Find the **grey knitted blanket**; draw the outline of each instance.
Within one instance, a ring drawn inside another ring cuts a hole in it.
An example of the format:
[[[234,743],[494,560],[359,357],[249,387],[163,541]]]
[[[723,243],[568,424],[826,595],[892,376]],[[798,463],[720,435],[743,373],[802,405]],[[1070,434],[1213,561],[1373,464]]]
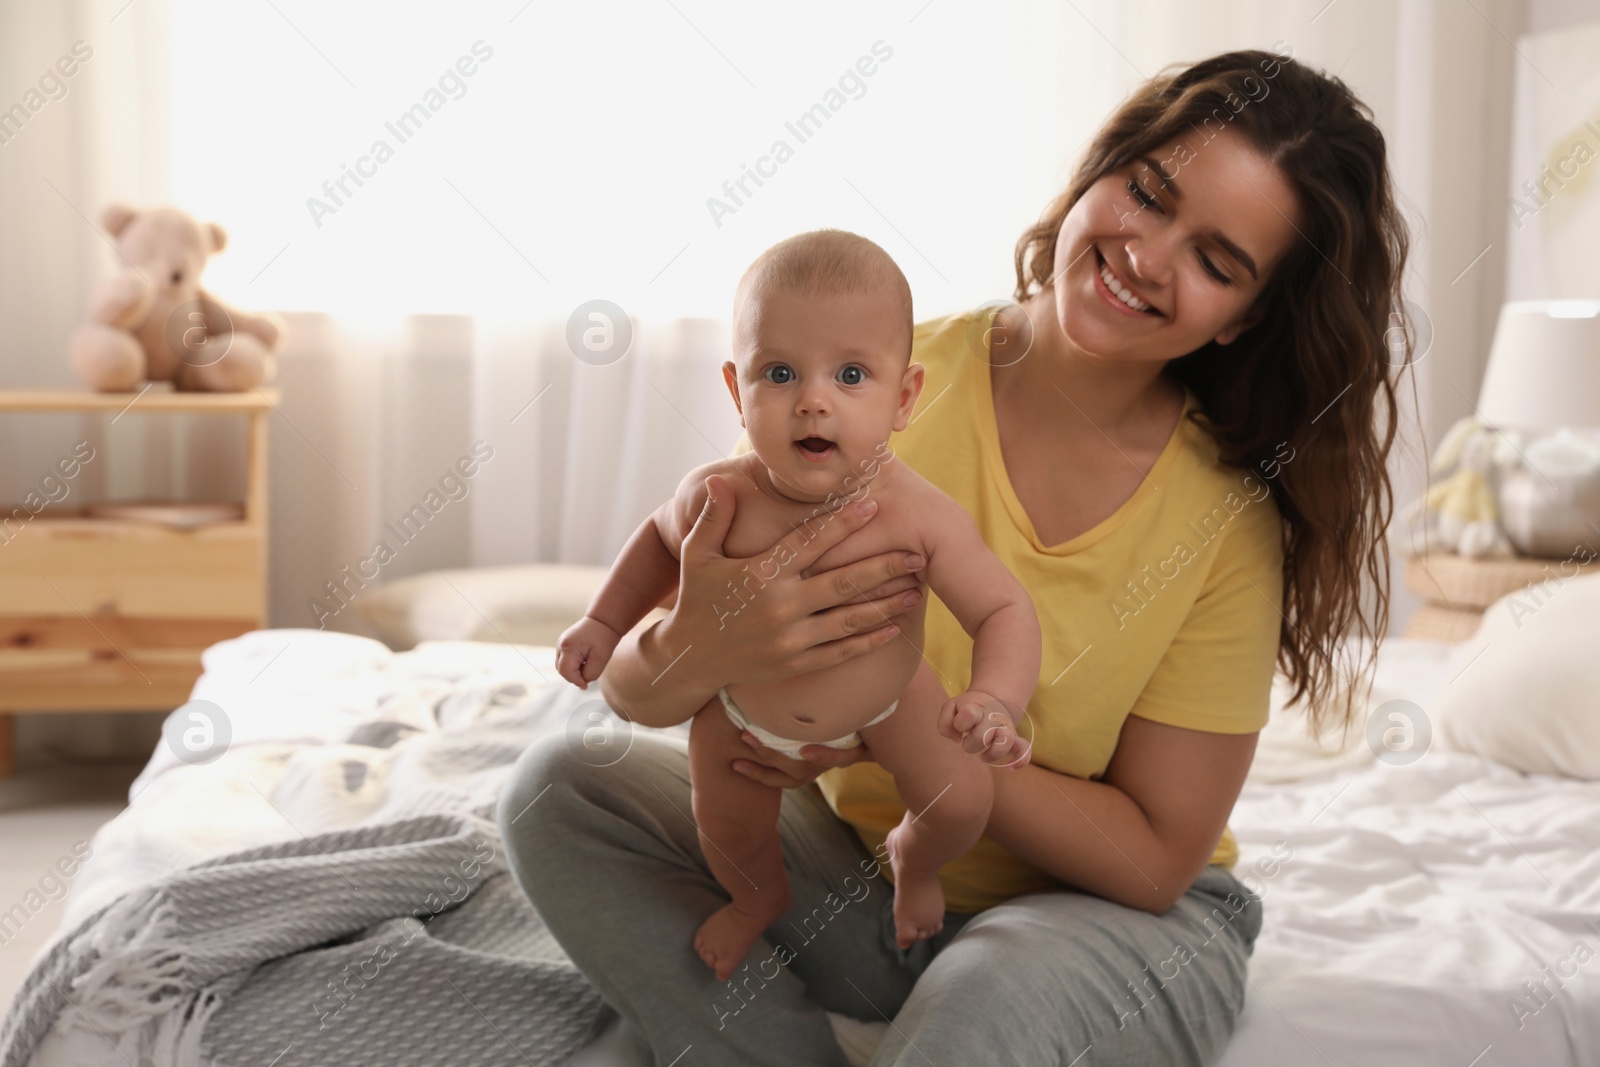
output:
[[[191,856],[196,832],[166,844],[159,836],[175,819],[240,828],[240,847],[147,878],[69,926],[38,960],[0,1030],[0,1067],[25,1067],[52,1026],[88,1028],[105,1040],[105,1063],[286,1067],[469,1063],[523,1067],[565,1064],[610,1018],[610,1010],[551,937],[508,871],[492,816],[493,797],[515,757],[540,733],[563,728],[579,691],[510,677],[504,658],[456,670],[398,655],[379,665],[368,708],[344,691],[345,706],[330,711],[339,737],[241,743],[211,766],[172,766],[145,785],[128,810],[96,835],[94,864],[118,855],[149,865],[148,853]],[[75,899],[106,895],[107,885],[74,886]]]

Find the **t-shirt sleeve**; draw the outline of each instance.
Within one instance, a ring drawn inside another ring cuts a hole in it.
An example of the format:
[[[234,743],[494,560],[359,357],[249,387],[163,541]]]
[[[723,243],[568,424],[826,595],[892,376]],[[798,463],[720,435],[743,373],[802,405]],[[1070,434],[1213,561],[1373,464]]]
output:
[[[1271,689],[1280,641],[1282,590],[1282,522],[1271,498],[1253,505],[1227,532],[1200,593],[1130,713],[1163,724],[1216,733],[1238,734],[1256,732],[1268,723]]]

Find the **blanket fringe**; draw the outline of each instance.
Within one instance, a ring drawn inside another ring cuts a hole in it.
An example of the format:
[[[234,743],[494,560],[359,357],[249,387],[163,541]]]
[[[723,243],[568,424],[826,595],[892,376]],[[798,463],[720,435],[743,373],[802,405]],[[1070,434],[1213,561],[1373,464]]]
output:
[[[212,987],[193,995],[187,1008],[172,1011],[156,1020],[154,1033],[151,1037],[150,1057],[154,1063],[176,1067],[203,1067],[201,1041],[207,1024],[223,1004],[224,999],[219,989]]]
[[[193,999],[195,992],[185,988],[186,961],[181,942],[176,938],[177,916],[171,904],[158,891],[133,892],[107,910],[101,920],[73,939],[73,950],[86,953],[95,962],[72,982],[72,994],[62,1022],[82,1020],[88,1026],[106,1033],[120,1033],[142,1026]]]
[[[224,991],[238,983],[229,978],[199,991],[189,987],[188,961],[175,934],[178,923],[175,909],[159,891],[147,890],[130,894],[107,910],[101,920],[74,939],[73,949],[89,954],[94,964],[72,982],[73,994],[57,1025],[62,1028],[83,1025],[101,1032],[127,1061],[175,1067],[202,1067],[201,1039],[207,1025],[224,1002]]]

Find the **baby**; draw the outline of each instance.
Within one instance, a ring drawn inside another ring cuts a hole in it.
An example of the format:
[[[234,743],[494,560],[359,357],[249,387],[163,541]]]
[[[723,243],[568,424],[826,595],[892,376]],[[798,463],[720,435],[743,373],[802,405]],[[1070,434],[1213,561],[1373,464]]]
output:
[[[631,537],[585,617],[561,635],[556,662],[561,675],[582,689],[599,676],[621,637],[676,587],[681,546],[706,502],[706,477],[720,474],[734,499],[734,519],[722,549],[731,557],[753,556],[795,529],[816,530],[833,519],[832,508],[869,495],[879,505],[872,521],[821,556],[803,576],[895,549],[923,555],[925,581],[975,641],[970,686],[950,701],[901,699],[923,662],[924,602],[895,619],[900,637],[846,662],[770,684],[727,684],[693,716],[689,742],[692,806],[705,859],[732,901],[701,924],[693,946],[722,981],[728,979],[759,935],[787,913],[791,904],[777,826],[782,790],[747,779],[732,769],[731,760],[751,755],[739,734],[746,729],[767,746],[797,759],[803,744],[848,748],[864,742],[872,758],[893,775],[908,812],[885,842],[893,877],[896,938],[902,949],[941,930],[946,907],[937,871],[976,842],[985,828],[993,795],[989,766],[1025,764],[1029,752],[1016,723],[1038,680],[1042,635],[1026,590],[989,549],[964,508],[895,458],[887,446],[889,434],[906,428],[923,384],[923,367],[910,363],[912,320],[910,288],[894,261],[875,243],[840,230],[818,230],[785,240],[761,255],[739,282],[733,316],[734,355],[722,371],[754,450],[696,468]],[[789,561],[776,554],[751,570],[758,575],[716,608],[722,627],[739,626],[738,609]],[[1002,707],[1007,713],[987,720],[975,758],[960,741]],[[947,693],[944,689],[922,684],[912,692]]]

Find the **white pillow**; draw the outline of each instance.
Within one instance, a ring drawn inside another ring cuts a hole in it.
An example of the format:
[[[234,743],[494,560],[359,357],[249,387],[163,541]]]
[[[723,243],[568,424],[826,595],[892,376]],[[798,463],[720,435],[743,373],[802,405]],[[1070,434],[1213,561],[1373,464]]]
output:
[[[1434,718],[1441,746],[1490,758],[1524,772],[1600,780],[1600,574],[1583,574],[1576,559],[1550,565],[1551,580],[1509,594],[1487,608],[1477,633],[1460,646],[1450,677],[1437,699],[1437,707],[1423,709]]]
[[[406,578],[364,591],[353,603],[359,614],[375,628],[383,641],[399,651],[425,640],[472,640],[553,646],[563,630],[581,618],[608,571],[606,567],[546,564],[431,572]]]

